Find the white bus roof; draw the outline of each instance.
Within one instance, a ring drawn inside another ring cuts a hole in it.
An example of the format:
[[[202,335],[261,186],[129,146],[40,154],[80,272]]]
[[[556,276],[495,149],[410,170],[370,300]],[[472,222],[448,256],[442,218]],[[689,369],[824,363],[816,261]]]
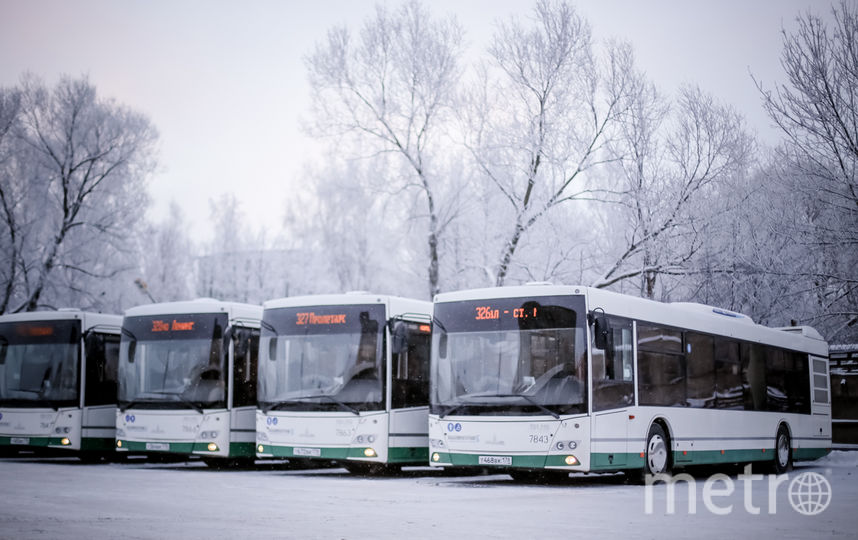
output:
[[[427,301],[413,299],[395,296],[371,293],[362,291],[334,294],[310,295],[283,298],[266,301],[263,305],[264,309],[274,309],[306,306],[349,305],[384,304],[387,308],[387,316],[392,317],[408,315],[415,315],[419,317],[431,317],[432,311],[432,303]]]
[[[262,307],[258,305],[224,301],[208,298],[202,298],[193,300],[150,304],[133,307],[125,311],[125,317],[138,316],[150,316],[176,314],[215,313],[226,313],[231,323],[238,320],[244,320],[254,322],[260,321],[262,317]]]
[[[46,321],[69,320],[80,319],[83,332],[95,327],[102,327],[106,331],[112,330],[118,332],[121,326],[122,316],[118,315],[84,311],[77,309],[64,308],[56,311],[39,311],[0,315],[0,323],[10,322],[33,321]]]
[[[824,339],[815,329],[805,326],[781,328],[772,328],[757,324],[747,316],[716,307],[693,303],[665,303],[584,286],[534,284],[530,285],[476,289],[438,294],[435,298],[436,303],[483,299],[510,298],[541,296],[582,295],[587,296],[587,310],[602,308],[606,313],[680,328],[805,351],[822,356],[828,356],[828,347]]]

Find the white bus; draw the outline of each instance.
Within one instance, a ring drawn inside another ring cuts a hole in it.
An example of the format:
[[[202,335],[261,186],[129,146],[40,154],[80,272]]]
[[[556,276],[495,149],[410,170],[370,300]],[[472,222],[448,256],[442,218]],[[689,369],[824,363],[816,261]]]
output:
[[[255,459],[256,368],[262,307],[207,299],[190,301],[146,305],[128,309],[123,320],[119,367],[119,408],[115,417],[117,451],[138,454],[198,455],[210,466],[249,464]]]
[[[0,316],[0,447],[4,454],[16,454],[23,449],[45,451],[56,449],[76,451],[81,458],[87,460],[112,455],[117,394],[117,367],[121,316],[64,309],[56,312],[32,312]]]
[[[565,474],[575,471],[627,471],[630,475],[668,473],[674,468],[700,464],[767,462],[779,473],[789,468],[793,460],[814,459],[825,455],[831,447],[831,414],[827,365],[828,345],[811,327],[766,328],[739,314],[699,304],[661,303],[591,288],[539,284],[438,294],[434,306],[431,407],[429,421],[431,466],[498,467],[521,479],[547,475],[552,469]]]
[[[259,369],[259,410],[257,414],[257,458],[306,458],[338,462],[354,473],[375,473],[409,464],[425,464],[428,459],[427,439],[431,302],[365,293],[347,293],[281,299],[265,302]]]

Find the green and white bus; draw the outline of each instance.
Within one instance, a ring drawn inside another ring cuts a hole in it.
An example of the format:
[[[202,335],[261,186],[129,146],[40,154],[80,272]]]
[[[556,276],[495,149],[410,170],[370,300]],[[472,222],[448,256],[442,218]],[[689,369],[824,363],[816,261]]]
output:
[[[144,305],[127,310],[123,320],[119,367],[119,408],[115,417],[117,451],[135,454],[201,456],[209,466],[251,464],[255,458],[256,368],[262,306],[206,299],[190,301]]]
[[[287,298],[265,302],[259,369],[259,409],[257,413],[257,458],[305,458],[338,462],[354,473],[375,473],[409,464],[425,464],[428,459],[428,435],[429,350],[431,335],[431,302],[358,292],[354,293]]]
[[[633,475],[668,473],[674,468],[700,464],[767,462],[777,473],[788,469],[794,460],[814,459],[825,455],[831,447],[831,414],[826,341],[810,327],[770,328],[758,325],[743,315],[700,304],[661,303],[587,287],[535,285],[440,293],[434,303],[431,406],[429,421],[431,466],[496,467],[522,479],[557,471],[626,471]]]
[[[87,312],[74,309],[64,309],[54,312],[33,312],[0,316],[0,453],[15,455],[21,450],[47,450],[75,451],[81,459],[101,458],[112,454],[117,393],[117,367],[121,316]]]

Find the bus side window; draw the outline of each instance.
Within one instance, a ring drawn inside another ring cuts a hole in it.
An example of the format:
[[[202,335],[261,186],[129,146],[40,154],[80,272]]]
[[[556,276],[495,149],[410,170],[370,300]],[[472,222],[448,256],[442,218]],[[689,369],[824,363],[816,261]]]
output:
[[[637,328],[639,388],[639,405],[686,406],[686,385],[685,356],[682,349],[682,333],[677,330],[642,323],[638,323]]]
[[[118,367],[120,336],[111,334],[93,333],[85,340],[86,348],[86,371],[85,406],[90,406],[114,404],[117,402],[117,393]]]
[[[687,405],[691,407],[708,408],[714,408],[716,400],[716,389],[714,353],[714,342],[713,337],[692,332],[686,332],[687,374]]]
[[[630,320],[609,317],[610,334],[608,342],[611,354],[606,354],[605,350],[596,348],[594,334],[592,338],[591,350],[593,369],[593,409],[598,411],[629,406],[634,404],[632,324]]]
[[[744,409],[743,385],[742,380],[739,346],[738,342],[716,337],[715,342],[716,408],[740,410]]]
[[[393,367],[393,372],[391,408],[400,408],[424,406],[428,405],[429,399],[429,371],[431,335],[427,325],[408,323],[399,323],[406,324],[405,340],[398,352],[392,355]]]
[[[741,347],[742,365],[742,376],[744,391],[745,410],[762,411],[767,410],[766,360],[766,349],[763,345],[752,343],[742,343]]]

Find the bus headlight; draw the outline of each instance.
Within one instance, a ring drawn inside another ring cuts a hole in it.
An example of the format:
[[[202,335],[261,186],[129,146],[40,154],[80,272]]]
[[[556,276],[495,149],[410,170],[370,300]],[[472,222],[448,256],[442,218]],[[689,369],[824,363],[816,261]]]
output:
[[[364,455],[367,457],[374,458],[372,457],[377,457],[377,455],[376,451],[372,448],[368,448],[364,449]]]
[[[60,434],[64,433],[66,434],[70,433],[71,429],[70,427],[57,427],[56,426],[55,431],[56,434]]]
[[[218,438],[217,437],[219,432],[215,431],[204,431],[200,433],[200,438],[205,440]]]
[[[62,445],[67,446],[65,445],[70,445],[70,441],[69,438],[65,437],[60,440]]]
[[[568,455],[567,457],[566,455],[565,461],[566,465],[572,466],[580,464],[576,457],[572,455]]]
[[[565,449],[574,450],[577,448],[577,441],[559,441],[555,443],[555,449],[561,451]]]
[[[215,443],[209,443],[207,446],[208,451],[213,452],[219,451],[218,450],[219,448],[218,447]]]
[[[440,461],[440,454],[436,452],[432,454],[432,460],[433,462],[437,462]]]
[[[264,453],[264,447],[261,443],[259,446],[258,444],[257,451],[259,453]]]
[[[123,442],[121,440],[117,440],[116,443],[117,448],[122,448],[123,446]]]
[[[441,439],[430,439],[429,441],[430,447],[435,448],[445,448],[445,444],[443,440]]]

